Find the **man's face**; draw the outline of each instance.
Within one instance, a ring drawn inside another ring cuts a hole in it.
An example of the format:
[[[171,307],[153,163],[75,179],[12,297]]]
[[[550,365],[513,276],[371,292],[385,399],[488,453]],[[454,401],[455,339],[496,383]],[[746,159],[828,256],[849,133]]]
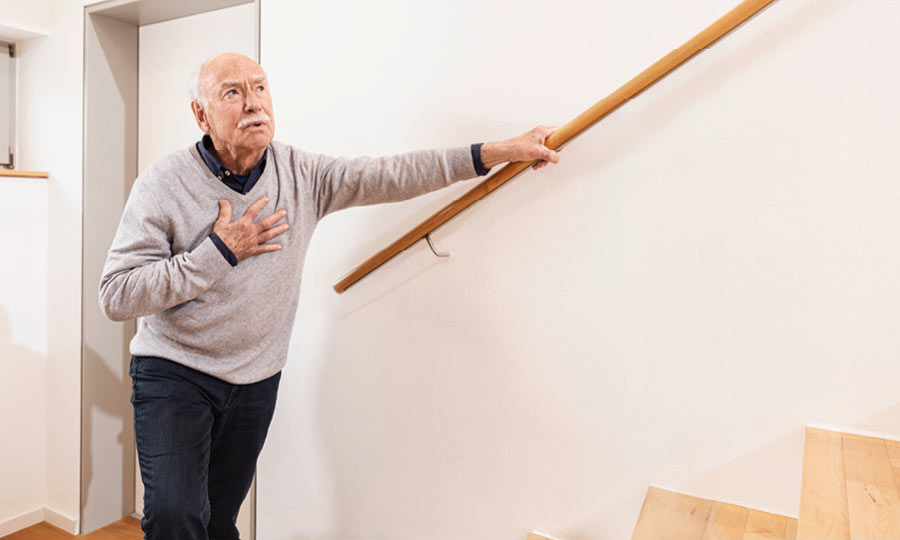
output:
[[[204,109],[195,101],[192,105],[198,124],[205,133],[209,133],[218,150],[257,151],[264,149],[274,137],[274,121],[271,98],[265,73],[257,63],[245,56],[232,53],[225,53],[211,60],[203,70],[201,90],[206,95],[207,105]]]

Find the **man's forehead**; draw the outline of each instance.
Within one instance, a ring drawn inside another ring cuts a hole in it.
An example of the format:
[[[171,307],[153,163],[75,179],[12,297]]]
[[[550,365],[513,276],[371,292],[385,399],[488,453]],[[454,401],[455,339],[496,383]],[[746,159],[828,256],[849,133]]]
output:
[[[259,82],[266,79],[266,74],[258,64],[249,58],[242,56],[235,55],[223,58],[218,58],[211,62],[207,67],[209,71],[205,74],[218,86],[225,81],[241,81],[249,79],[252,82]]]
[[[238,79],[227,78],[223,78],[218,81],[218,87],[225,87],[238,86],[242,85],[245,79],[244,78]],[[266,81],[267,77],[264,73],[248,77],[251,83],[258,83]]]

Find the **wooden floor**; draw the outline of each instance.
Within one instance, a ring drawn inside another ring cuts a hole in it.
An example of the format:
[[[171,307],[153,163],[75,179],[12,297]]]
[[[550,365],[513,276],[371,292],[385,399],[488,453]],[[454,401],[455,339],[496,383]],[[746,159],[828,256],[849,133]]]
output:
[[[132,517],[126,517],[118,521],[86,535],[73,535],[45,522],[40,523],[3,537],[2,540],[60,540],[78,538],[86,540],[143,540],[143,535],[139,520]]]
[[[795,540],[797,536],[797,519],[715,501],[698,498],[665,490],[651,486],[648,490],[631,540]]]
[[[900,442],[811,428],[807,428],[803,467],[803,485],[801,496],[799,540],[900,540],[900,495],[897,490],[900,485]]]

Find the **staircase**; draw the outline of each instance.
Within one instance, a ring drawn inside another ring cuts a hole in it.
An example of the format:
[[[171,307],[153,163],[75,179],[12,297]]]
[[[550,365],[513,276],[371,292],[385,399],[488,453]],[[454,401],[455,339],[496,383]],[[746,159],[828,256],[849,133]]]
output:
[[[797,519],[725,503],[703,499],[660,489],[650,486],[631,540],[795,540],[797,536]]]
[[[900,480],[900,443],[888,440],[807,428],[804,453],[803,484],[799,517],[798,540],[900,540],[900,501],[896,480]]]
[[[900,540],[900,442],[806,427],[799,518],[793,518],[678,493],[651,486],[647,491],[631,540]],[[527,540],[546,540],[552,537],[535,532]]]

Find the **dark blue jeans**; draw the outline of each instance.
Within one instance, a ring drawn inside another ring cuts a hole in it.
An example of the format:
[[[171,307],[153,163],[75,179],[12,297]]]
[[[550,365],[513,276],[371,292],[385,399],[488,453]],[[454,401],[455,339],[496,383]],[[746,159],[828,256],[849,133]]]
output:
[[[144,485],[144,516],[140,523],[147,540],[240,540],[235,524],[240,506],[249,491],[259,454],[263,446],[274,411],[281,373],[259,382],[246,385],[235,385],[171,361],[159,358],[134,356],[130,366],[135,435],[142,480]]]

